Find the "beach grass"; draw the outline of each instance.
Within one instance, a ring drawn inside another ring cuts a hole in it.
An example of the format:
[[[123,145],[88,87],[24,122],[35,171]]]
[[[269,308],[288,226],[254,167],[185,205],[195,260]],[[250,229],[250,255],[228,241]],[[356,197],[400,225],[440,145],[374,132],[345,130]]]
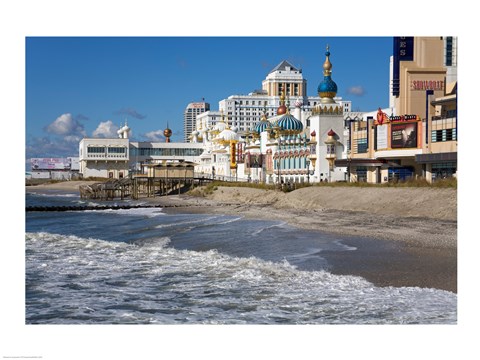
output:
[[[452,188],[457,189],[457,178],[449,178],[438,180],[432,183],[427,182],[425,179],[414,179],[403,181],[388,182],[383,184],[375,184],[364,182],[339,182],[301,183],[293,184],[289,187],[285,185],[282,190],[288,192],[311,186],[330,187],[358,187],[381,188],[390,187],[395,188],[399,187],[426,188]],[[213,181],[200,190],[197,188],[189,192],[190,195],[199,196],[205,196],[211,194],[218,189],[219,186],[226,187],[235,187],[250,188],[268,190],[273,190],[277,189],[277,186],[268,184],[252,182],[235,182]]]

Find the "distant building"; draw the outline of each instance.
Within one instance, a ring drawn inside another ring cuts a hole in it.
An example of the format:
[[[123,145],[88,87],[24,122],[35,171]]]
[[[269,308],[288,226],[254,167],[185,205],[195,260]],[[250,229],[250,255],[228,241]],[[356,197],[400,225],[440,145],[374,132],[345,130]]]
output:
[[[85,138],[80,141],[79,146],[79,154],[80,172],[84,178],[89,177],[98,177],[120,179],[129,176],[131,172],[138,172],[144,169],[144,164],[151,164],[176,161],[197,162],[202,151],[202,144],[163,142],[131,142],[129,137],[130,128],[126,125],[118,131],[120,138]]]
[[[292,112],[297,105],[302,109],[301,115],[305,118],[297,119],[308,123],[313,110],[321,101],[320,96],[307,96],[307,80],[303,78],[302,70],[296,67],[286,60],[283,60],[267,74],[266,78],[262,82],[262,90],[255,90],[247,95],[231,95],[226,99],[219,101],[219,111],[208,111],[197,116],[196,130],[199,131],[208,127],[213,126],[225,115],[225,121],[229,124],[237,129],[239,135],[244,136],[247,132],[251,131],[260,120],[264,113],[267,117],[275,116],[281,100],[282,91],[286,98],[286,104]],[[338,97],[334,100],[343,107],[343,112],[351,112],[351,101],[345,101]]]
[[[196,121],[197,115],[205,112],[210,110],[210,104],[205,102],[194,102],[188,104],[184,112],[184,142],[188,142],[191,134],[196,128]]]
[[[239,103],[232,102],[232,118],[240,119],[238,123],[227,116],[230,110],[227,99],[226,113],[221,114],[215,123],[198,121],[207,114],[196,117],[199,128],[192,138],[194,142],[203,142],[204,151],[200,157],[200,165],[195,168],[197,173],[223,180],[237,180],[261,182],[283,186],[294,186],[298,183],[345,180],[345,171],[334,166],[335,160],[346,156],[347,139],[345,135],[344,104],[336,101],[337,86],[331,77],[330,53],[327,48],[325,64],[323,64],[324,76],[318,87],[318,97],[305,97],[304,88],[305,83],[301,76],[301,72],[284,61],[271,72],[264,83],[265,94],[242,97]],[[242,115],[233,117],[233,104],[245,109],[259,111],[260,119],[250,127],[250,120],[242,132]],[[290,82],[286,82],[283,76],[291,75]],[[265,112],[260,111],[265,104],[266,100],[268,106]],[[303,100],[313,102],[304,107]],[[289,102],[295,98],[292,109]],[[278,99],[278,107],[272,108]],[[260,103],[258,97],[265,98]],[[274,96],[269,96],[270,91]]]

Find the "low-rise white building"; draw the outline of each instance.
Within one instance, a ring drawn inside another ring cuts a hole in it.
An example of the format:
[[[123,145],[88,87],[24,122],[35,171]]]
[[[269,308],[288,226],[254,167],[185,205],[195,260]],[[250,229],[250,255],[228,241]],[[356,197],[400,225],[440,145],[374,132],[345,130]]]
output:
[[[184,161],[198,163],[199,157],[203,150],[202,144],[187,143],[157,142],[137,142],[131,141],[128,137],[130,129],[126,125],[119,130],[119,138],[85,138],[80,141],[79,148],[79,153],[80,173],[85,177],[96,177],[120,179],[129,176],[131,171],[137,172],[142,170],[142,164],[150,164],[171,161]]]

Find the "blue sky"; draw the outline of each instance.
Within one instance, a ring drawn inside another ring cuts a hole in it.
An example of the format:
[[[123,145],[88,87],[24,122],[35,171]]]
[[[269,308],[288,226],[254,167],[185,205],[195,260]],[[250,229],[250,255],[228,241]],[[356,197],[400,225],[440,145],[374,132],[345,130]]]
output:
[[[173,131],[172,141],[183,141],[183,111],[188,103],[203,100],[210,103],[212,110],[217,110],[219,101],[233,94],[247,94],[255,89],[259,89],[268,72],[284,59],[302,69],[308,85],[308,95],[315,96],[317,87],[323,76],[322,71],[326,44],[330,46],[333,69],[332,77],[339,87],[338,95],[352,102],[352,110],[370,111],[388,106],[389,60],[393,46],[392,37],[194,37],[165,36],[161,37],[26,37],[26,158],[78,156],[78,140],[85,136],[109,136],[127,119],[134,140],[162,140],[159,134],[168,125]]]

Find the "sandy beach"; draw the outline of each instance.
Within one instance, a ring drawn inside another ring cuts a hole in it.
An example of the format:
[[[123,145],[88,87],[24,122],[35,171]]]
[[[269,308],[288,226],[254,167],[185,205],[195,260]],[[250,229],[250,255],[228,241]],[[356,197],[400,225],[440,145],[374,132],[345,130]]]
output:
[[[235,187],[219,187],[211,194],[206,195],[197,190],[197,196],[187,195],[147,198],[143,200],[167,206],[178,206],[165,208],[165,212],[208,213],[219,213],[257,219],[279,220],[300,228],[338,234],[344,243],[358,250],[324,254],[331,266],[330,271],[336,274],[360,275],[378,286],[412,286],[436,288],[457,292],[457,189],[389,187],[391,188],[314,186],[285,193],[277,191]],[[94,182],[70,181],[66,182],[25,187],[27,191],[43,191],[47,190],[76,191],[80,185]]]

